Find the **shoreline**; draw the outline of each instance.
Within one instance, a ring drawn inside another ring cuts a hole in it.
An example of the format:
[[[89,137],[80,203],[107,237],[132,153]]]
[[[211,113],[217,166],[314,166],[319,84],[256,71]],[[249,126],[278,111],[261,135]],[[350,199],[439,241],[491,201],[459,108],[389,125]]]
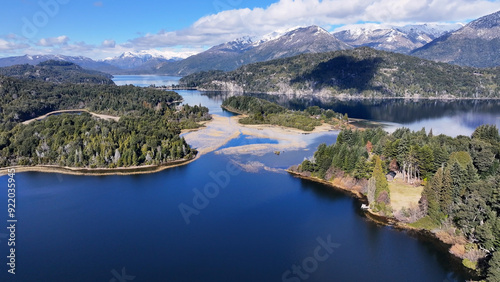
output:
[[[419,96],[411,97],[407,96],[399,97],[382,96],[378,97],[369,97],[361,96],[345,95],[341,94],[337,95],[330,94],[326,95],[321,92],[299,93],[268,92],[244,91],[237,91],[214,89],[197,88],[196,90],[202,92],[215,92],[228,93],[240,95],[251,94],[281,95],[307,96],[311,96],[333,98],[338,100],[347,101],[354,100],[352,101],[361,100],[382,100],[387,99],[410,100],[437,100],[448,101],[471,100],[500,100],[500,97],[481,97],[477,98],[469,97],[452,97],[448,96],[442,97],[425,97]]]
[[[63,167],[55,165],[20,166],[13,166],[0,168],[0,176],[7,175],[9,170],[15,169],[15,173],[30,172],[55,173],[70,175],[93,176],[129,175],[150,174],[162,171],[170,168],[182,166],[190,163],[198,159],[200,154],[195,157],[187,160],[184,159],[170,162],[165,164],[157,165],[151,165],[130,167],[110,168],[85,168]]]
[[[434,240],[443,246],[451,257],[461,262],[462,258],[449,250],[454,245],[444,241],[444,240],[437,235],[439,234],[427,229],[414,227],[400,221],[395,218],[380,215],[368,209],[369,210],[362,210],[365,217],[377,224],[388,226],[401,231],[410,232]],[[316,177],[303,175],[301,173],[288,169],[284,170],[294,177],[323,184],[333,188],[334,189],[343,192],[352,196],[362,203],[367,204],[368,202],[367,197],[358,191],[337,185],[330,181],[324,180]],[[477,271],[469,269],[462,265],[467,272],[469,272],[475,276],[477,276]]]

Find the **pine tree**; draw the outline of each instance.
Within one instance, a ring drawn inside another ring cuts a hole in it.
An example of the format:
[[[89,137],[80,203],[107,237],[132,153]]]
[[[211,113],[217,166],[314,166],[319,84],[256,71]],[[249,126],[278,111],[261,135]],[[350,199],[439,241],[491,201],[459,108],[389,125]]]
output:
[[[433,172],[434,168],[434,158],[432,150],[428,145],[424,145],[418,152],[418,167],[420,171],[420,173],[424,176],[426,176]]]
[[[389,198],[390,200],[390,193],[387,180],[382,168],[382,164],[381,159],[377,156],[375,156],[374,159],[375,165],[372,176],[375,179],[376,183],[375,198],[377,202],[378,200],[380,195],[385,192]]]
[[[452,211],[453,205],[453,182],[449,168],[444,171],[442,190],[441,188],[440,195],[440,197],[441,211],[448,215],[450,215]]]
[[[373,205],[375,205],[375,199],[376,185],[376,181],[374,177],[371,177],[368,182],[367,187],[367,197],[369,205],[373,208]]]
[[[432,179],[425,185],[423,193],[424,193],[427,199],[428,207],[428,216],[437,222],[439,222],[441,218],[441,209],[439,193],[443,186],[443,170],[441,167],[436,173]]]
[[[458,204],[462,188],[466,185],[463,181],[465,173],[465,171],[459,166],[458,162],[454,162],[450,170],[450,174],[453,181],[452,194],[453,201]]]
[[[496,251],[489,262],[489,266],[487,278],[487,281],[492,282],[496,282],[500,281],[500,252]]]

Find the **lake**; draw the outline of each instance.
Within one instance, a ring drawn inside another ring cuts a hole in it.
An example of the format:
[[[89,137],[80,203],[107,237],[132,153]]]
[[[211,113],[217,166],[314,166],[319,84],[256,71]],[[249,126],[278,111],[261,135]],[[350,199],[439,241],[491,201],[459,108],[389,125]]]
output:
[[[471,278],[448,252],[446,247],[433,239],[410,232],[379,225],[365,218],[358,201],[345,193],[324,185],[293,177],[281,170],[310,157],[319,143],[335,143],[337,131],[305,136],[308,145],[304,149],[284,152],[278,156],[272,153],[263,156],[208,154],[189,164],[153,174],[126,176],[76,176],[30,172],[16,175],[17,199],[16,251],[17,267],[15,277],[6,273],[5,265],[8,251],[5,227],[0,232],[1,273],[0,281],[367,281],[461,281]],[[397,118],[387,119],[374,115],[392,108],[383,104],[353,104],[352,117],[368,117],[391,124],[421,125],[436,132],[448,129],[436,126],[449,117],[457,134],[468,134],[487,114],[486,122],[500,118],[499,102],[483,103],[467,101],[459,106],[451,106],[451,112],[435,110],[430,104],[422,103],[414,112],[433,112],[431,116],[419,115],[399,123]],[[179,91],[187,103],[207,105],[212,113],[228,117],[232,114],[220,110],[221,97],[193,91]],[[136,78],[116,76],[115,79],[134,84],[149,85],[151,81],[165,81],[170,79],[147,76]],[[234,161],[245,162],[257,161],[274,171],[261,168],[256,172],[243,171],[234,165]],[[251,138],[243,135],[225,145],[272,143],[268,138]],[[408,103],[395,101],[395,108],[415,107]],[[0,195],[0,202],[7,203],[7,192],[5,188]],[[435,101],[439,108],[446,108],[449,102]],[[0,181],[6,189],[8,176],[3,176]],[[2,218],[5,226],[7,218],[5,211]],[[466,118],[455,119],[458,113]],[[492,110],[482,112],[485,107]]]

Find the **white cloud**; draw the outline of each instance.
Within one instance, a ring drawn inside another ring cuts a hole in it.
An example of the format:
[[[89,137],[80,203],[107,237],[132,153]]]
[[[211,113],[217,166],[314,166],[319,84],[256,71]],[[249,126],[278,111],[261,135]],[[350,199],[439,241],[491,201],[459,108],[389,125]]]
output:
[[[25,38],[11,34],[0,39],[0,54],[51,54],[80,55],[98,59],[117,56],[124,52],[156,49],[161,51],[184,52],[199,52],[208,47],[232,40],[247,35],[259,37],[277,31],[295,27],[315,24],[329,29],[343,25],[349,25],[367,22],[402,26],[406,24],[433,22],[465,22],[500,10],[500,0],[348,0],[281,0],[265,8],[250,8],[227,10],[200,18],[189,27],[185,29],[173,31],[163,30],[157,33],[143,35],[120,44],[111,39],[105,40],[99,44],[91,45],[84,42],[71,42],[67,36],[54,37],[41,39],[37,42],[30,42]]]
[[[260,36],[278,29],[316,24],[325,27],[363,22],[403,22],[407,24],[417,22],[444,22],[465,21],[477,18],[500,10],[500,1],[476,0],[349,0],[282,0],[266,8],[242,9],[230,10],[207,16],[201,18],[186,29],[177,31],[161,31],[155,34],[148,34],[129,41],[129,46],[148,48],[183,45],[213,45],[232,40],[243,35],[249,35]]]
[[[29,47],[29,45],[28,44],[12,42],[13,41],[8,41],[0,38],[0,51],[5,52],[16,51],[20,49],[25,49]]]
[[[102,47],[109,48],[115,48],[116,44],[115,40],[104,40],[101,45]]]
[[[69,39],[69,37],[63,35],[63,36],[47,38],[43,38],[38,41],[37,45],[39,46],[48,47],[52,47],[58,45],[65,45],[68,43]]]

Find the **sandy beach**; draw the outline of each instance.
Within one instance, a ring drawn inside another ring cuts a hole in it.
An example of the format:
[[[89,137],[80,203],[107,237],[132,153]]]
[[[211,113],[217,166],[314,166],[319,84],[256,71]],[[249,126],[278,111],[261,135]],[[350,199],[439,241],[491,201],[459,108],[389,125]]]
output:
[[[186,133],[182,135],[188,143],[197,149],[200,155],[215,151],[218,154],[224,154],[228,155],[239,154],[251,154],[261,156],[270,152],[290,150],[298,150],[307,146],[306,138],[318,133],[327,132],[336,130],[333,126],[326,124],[316,127],[314,131],[305,131],[293,128],[271,125],[243,125],[237,121],[244,116],[222,117],[217,115],[213,115],[213,120],[207,124],[204,128]],[[259,138],[265,138],[274,140],[278,142],[277,144],[268,143],[266,144],[252,144],[226,148],[217,150],[233,139],[238,137],[244,135]]]

